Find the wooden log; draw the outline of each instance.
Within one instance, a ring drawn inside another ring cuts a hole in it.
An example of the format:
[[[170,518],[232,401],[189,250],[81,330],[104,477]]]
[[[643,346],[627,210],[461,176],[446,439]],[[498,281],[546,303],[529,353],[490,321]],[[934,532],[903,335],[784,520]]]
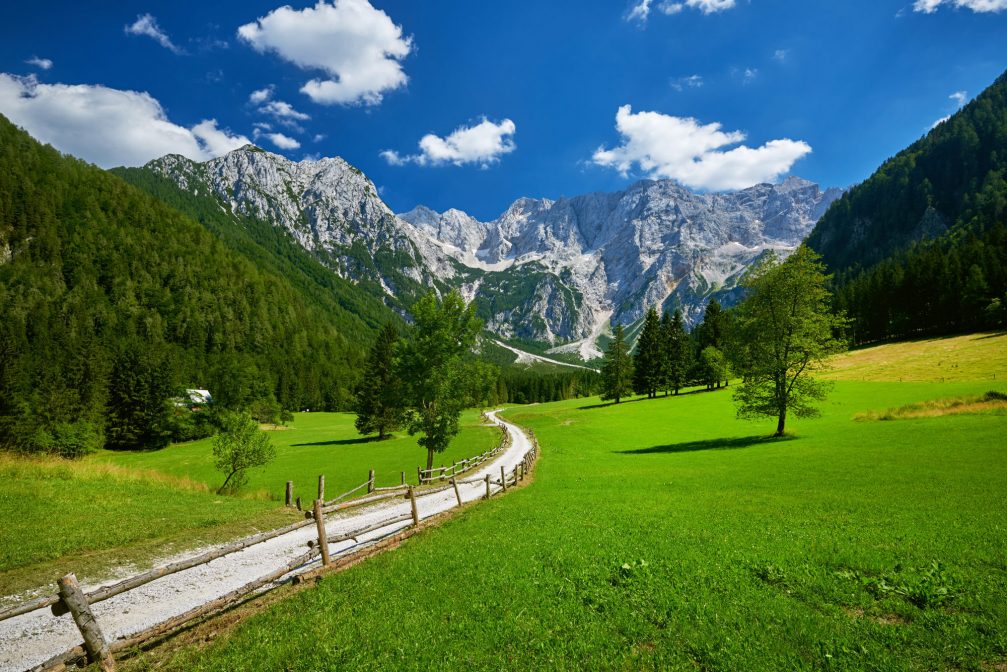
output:
[[[287,481],[285,491],[285,507],[293,507],[293,481]]]
[[[389,526],[412,519],[411,512],[388,520],[384,520],[354,531],[340,535],[329,536],[327,541],[331,544],[352,540],[356,541],[361,535]],[[309,540],[307,544],[309,548],[313,548],[317,546],[318,542],[314,540]]]
[[[325,529],[324,518],[322,511],[322,499],[317,499],[314,503],[313,511],[317,528],[319,544],[322,556],[322,563],[325,567],[330,564],[330,559],[326,533]]]
[[[374,492],[375,478],[375,470],[370,468],[368,479],[368,493]]]
[[[204,564],[223,556],[301,528],[311,523],[304,521],[249,537],[188,559],[166,565],[123,580],[117,583],[94,590],[86,595],[88,602],[94,604],[172,574]],[[57,596],[53,601],[52,613],[57,616],[67,613],[66,608]]]
[[[411,503],[411,512],[414,525],[419,525],[419,519],[417,503],[415,490],[410,486],[409,492],[409,496]]]
[[[58,584],[60,596],[73,618],[84,639],[84,646],[90,662],[98,664],[102,672],[115,672],[116,665],[108,646],[86,598],[80,588],[75,575],[71,573],[64,576],[58,580]]]
[[[462,506],[463,502],[460,493],[456,479],[453,476],[450,480],[452,486],[453,486],[456,497],[458,504],[458,506]]]
[[[323,501],[324,501],[325,487],[325,475],[319,475],[318,480],[318,492],[317,499]]]
[[[502,464],[500,467],[501,481],[502,491],[506,494],[507,484],[505,468]]]
[[[486,493],[485,497],[487,500],[490,499],[491,495],[490,476],[487,474],[485,477],[485,485]]]
[[[232,605],[245,596],[297,569],[317,555],[318,550],[313,550],[296,558],[268,575],[255,580],[219,598],[163,622],[149,629],[128,638],[119,639],[111,645],[111,652],[116,652],[133,648],[150,639],[169,633],[179,627],[195,619],[208,615]]]

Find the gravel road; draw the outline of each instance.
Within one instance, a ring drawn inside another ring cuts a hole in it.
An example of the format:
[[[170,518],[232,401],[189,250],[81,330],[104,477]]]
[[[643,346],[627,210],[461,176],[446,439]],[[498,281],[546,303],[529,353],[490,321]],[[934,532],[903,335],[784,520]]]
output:
[[[93,611],[107,640],[111,641],[135,634],[226,594],[276,570],[308,550],[307,541],[317,538],[315,526],[307,526],[204,564],[157,580],[94,605]],[[81,638],[69,614],[56,617],[46,608],[0,622],[0,672],[20,672],[31,668],[80,643]],[[394,499],[379,504],[330,515],[325,523],[329,536],[343,534],[410,513],[408,500]],[[501,465],[510,471],[532,447],[528,437],[516,426],[499,419],[496,411],[487,414],[493,422],[506,428],[512,444],[494,460],[463,478],[499,477]],[[419,517],[427,518],[458,506],[453,489],[417,497]],[[369,540],[377,539],[409,526],[410,522],[399,522],[360,536],[357,543],[349,541],[329,545],[334,558],[349,554]],[[485,484],[459,484],[460,495],[465,502],[478,499],[485,494]],[[118,576],[102,584],[81,586],[86,593],[126,577]],[[304,571],[318,567],[319,559],[296,571]],[[203,548],[181,557],[191,557],[211,549]],[[491,486],[495,493],[500,486]]]

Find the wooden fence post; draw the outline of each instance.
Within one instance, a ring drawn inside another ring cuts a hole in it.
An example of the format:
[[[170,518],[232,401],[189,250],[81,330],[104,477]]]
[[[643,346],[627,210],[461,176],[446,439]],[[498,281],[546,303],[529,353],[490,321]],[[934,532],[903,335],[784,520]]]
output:
[[[459,506],[461,506],[463,502],[460,494],[456,478],[452,477],[450,481],[454,489],[455,494]]]
[[[401,472],[401,485],[405,485],[406,481],[405,480],[405,475],[404,471]]]
[[[417,469],[418,482],[417,485],[422,485],[423,482],[422,471],[421,467],[418,466]]]
[[[313,508],[314,516],[316,523],[320,548],[322,557],[322,565],[327,567],[330,563],[330,558],[327,538],[322,508],[322,499],[317,499],[314,503]]]
[[[318,494],[317,499],[324,501],[325,483],[325,475],[319,475],[318,480]]]
[[[285,507],[292,507],[293,503],[293,481],[286,481],[285,498]]]
[[[445,477],[445,466],[442,464],[440,468],[440,481],[443,481]]]
[[[370,469],[369,471],[367,492],[369,493],[373,492],[375,485],[375,473],[374,469]]]
[[[411,510],[414,526],[418,526],[419,522],[419,518],[417,505],[416,496],[414,489],[410,485],[409,491],[409,495],[411,503]]]
[[[296,499],[296,508],[299,512],[303,510],[300,496],[299,495]]]
[[[88,603],[87,599],[81,590],[74,574],[69,573],[58,580],[59,593],[84,639],[84,645],[90,661],[98,663],[100,668],[104,672],[115,672],[116,668],[115,662]]]
[[[490,499],[491,494],[490,477],[488,473],[485,477],[486,499]]]
[[[507,488],[505,468],[502,464],[500,468],[501,479],[502,491],[506,493]]]

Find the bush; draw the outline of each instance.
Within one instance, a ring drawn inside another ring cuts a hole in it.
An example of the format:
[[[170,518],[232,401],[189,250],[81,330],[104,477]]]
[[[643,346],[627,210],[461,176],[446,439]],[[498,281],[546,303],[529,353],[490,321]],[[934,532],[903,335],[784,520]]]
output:
[[[77,422],[59,422],[48,428],[39,427],[30,440],[30,445],[24,447],[27,452],[51,454],[66,458],[78,458],[95,451],[103,445],[103,436],[94,424],[84,421]]]
[[[992,390],[985,393],[983,397],[983,401],[1007,401],[1007,393]]]

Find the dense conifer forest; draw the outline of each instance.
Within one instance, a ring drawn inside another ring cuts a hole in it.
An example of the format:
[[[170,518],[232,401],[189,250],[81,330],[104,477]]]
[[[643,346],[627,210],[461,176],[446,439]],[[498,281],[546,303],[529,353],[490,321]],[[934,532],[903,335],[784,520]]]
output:
[[[378,323],[395,317],[390,311],[333,286],[338,280],[320,273],[276,239],[269,250],[266,232],[226,232],[222,223],[207,216],[219,238],[198,223],[113,175],[42,145],[0,117],[0,439],[10,448],[75,455],[100,447],[158,447],[173,435],[170,398],[186,387],[210,388],[219,406],[244,407],[260,399],[273,399],[285,408],[348,409],[353,374]]]
[[[1005,320],[1004,303],[1007,290],[1007,73],[963,109],[930,131],[926,136],[884,163],[868,180],[856,186],[830,207],[808,239],[809,246],[821,253],[835,277],[837,307],[846,311],[852,320],[850,335],[856,343],[967,331],[1002,326]]]

